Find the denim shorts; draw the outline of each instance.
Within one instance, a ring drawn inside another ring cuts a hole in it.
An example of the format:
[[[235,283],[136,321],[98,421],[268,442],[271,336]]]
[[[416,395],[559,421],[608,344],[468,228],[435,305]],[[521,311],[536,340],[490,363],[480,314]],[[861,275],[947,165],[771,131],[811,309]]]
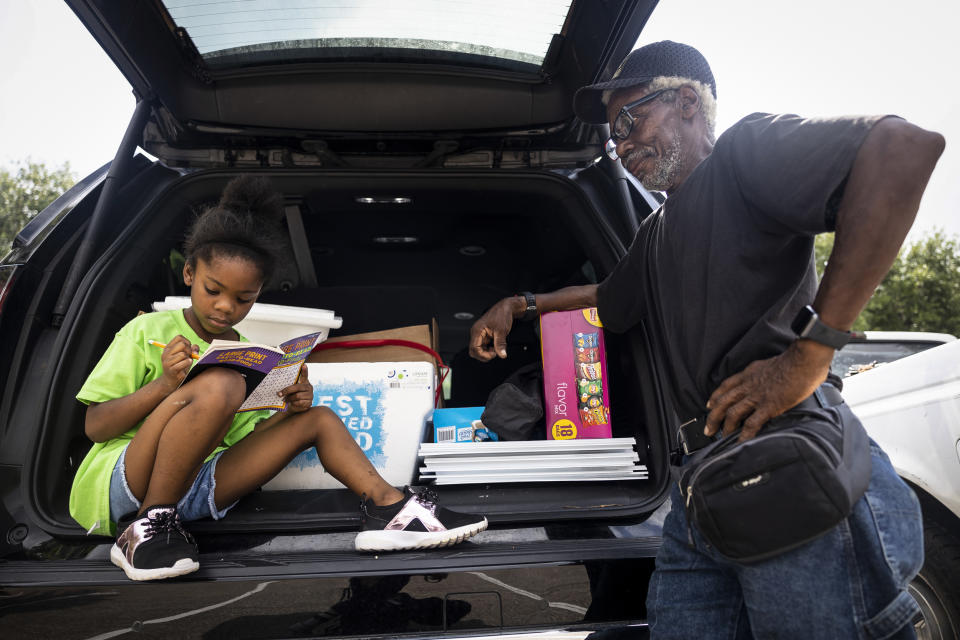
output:
[[[215,468],[220,456],[223,452],[221,451],[205,462],[189,490],[178,502],[177,509],[181,521],[197,520],[207,517],[222,519],[236,502],[221,510],[216,509],[214,496],[216,484],[215,479]],[[125,474],[125,457],[127,449],[125,447],[112,472],[110,487],[110,517],[113,522],[117,522],[119,518],[140,508],[141,504],[131,492]]]
[[[870,485],[848,518],[822,537],[772,559],[747,566],[724,559],[700,535],[696,528],[687,526],[684,503],[674,482],[671,509],[663,525],[663,539],[647,598],[651,638],[708,639],[785,638],[855,640],[915,638],[911,622],[919,608],[905,589],[923,563],[922,528],[919,503],[913,491],[897,476],[884,452],[871,440],[872,475]],[[857,419],[844,404],[838,409],[843,421]]]

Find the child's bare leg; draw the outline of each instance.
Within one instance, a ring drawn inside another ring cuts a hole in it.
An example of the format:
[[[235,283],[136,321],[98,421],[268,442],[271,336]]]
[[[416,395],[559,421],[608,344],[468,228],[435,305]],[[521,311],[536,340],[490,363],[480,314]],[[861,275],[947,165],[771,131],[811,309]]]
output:
[[[127,482],[132,492],[141,502],[141,510],[152,505],[177,503],[189,489],[204,460],[222,440],[230,425],[236,410],[243,401],[245,384],[239,373],[225,368],[213,368],[205,372],[167,397],[147,418],[127,448],[125,460]]]
[[[218,508],[223,508],[251,492],[273,477],[300,452],[315,445],[321,463],[328,472],[358,495],[365,494],[378,505],[392,504],[402,499],[403,494],[384,480],[362,451],[337,415],[326,407],[314,407],[304,412],[294,414],[265,429],[252,433],[223,453],[217,463],[215,501]]]

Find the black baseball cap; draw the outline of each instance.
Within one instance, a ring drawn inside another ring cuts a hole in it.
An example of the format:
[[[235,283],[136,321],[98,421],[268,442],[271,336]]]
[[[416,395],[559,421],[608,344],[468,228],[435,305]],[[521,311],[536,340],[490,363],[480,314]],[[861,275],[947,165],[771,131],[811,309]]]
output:
[[[602,93],[606,90],[612,90],[644,84],[657,77],[681,77],[699,81],[710,87],[715,99],[717,94],[715,80],[707,61],[697,49],[681,43],[666,40],[646,45],[633,51],[626,57],[610,80],[583,87],[578,90],[574,97],[574,111],[579,118],[587,123],[602,124],[607,122],[606,109],[602,102]]]

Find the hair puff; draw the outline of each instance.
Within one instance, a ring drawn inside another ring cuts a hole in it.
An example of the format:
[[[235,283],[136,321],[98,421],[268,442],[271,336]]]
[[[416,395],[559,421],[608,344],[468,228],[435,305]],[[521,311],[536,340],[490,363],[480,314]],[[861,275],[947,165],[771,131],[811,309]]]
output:
[[[280,222],[283,212],[283,198],[266,177],[244,175],[233,179],[226,186],[218,203],[202,212],[191,225],[184,246],[187,263],[194,267],[198,259],[210,262],[214,257],[246,259],[256,265],[262,273],[265,282],[270,280],[279,262],[283,259],[287,245],[287,240]]]

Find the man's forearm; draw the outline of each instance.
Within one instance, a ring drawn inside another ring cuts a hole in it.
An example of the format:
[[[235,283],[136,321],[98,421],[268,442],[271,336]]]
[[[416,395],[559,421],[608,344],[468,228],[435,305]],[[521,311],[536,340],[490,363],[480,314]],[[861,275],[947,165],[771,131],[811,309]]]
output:
[[[535,294],[537,310],[539,314],[556,311],[579,309],[597,306],[597,284],[584,285],[566,287],[552,292]],[[526,308],[526,302],[522,296],[518,296],[511,299],[513,301],[512,308],[514,319],[522,316]]]
[[[522,317],[527,309],[526,297],[521,295],[501,299],[488,310],[476,321],[471,329],[469,347],[471,356],[482,361],[488,361],[496,357],[507,358],[506,339],[515,320]],[[597,285],[587,285],[567,287],[553,292],[535,294],[535,303],[539,314],[555,311],[587,308],[597,305]]]
[[[813,305],[826,325],[848,331],[894,261],[918,210],[921,197],[936,163],[944,148],[944,139],[939,134],[923,130],[902,120],[890,118],[879,122],[868,135],[856,156],[838,212],[835,243]]]

